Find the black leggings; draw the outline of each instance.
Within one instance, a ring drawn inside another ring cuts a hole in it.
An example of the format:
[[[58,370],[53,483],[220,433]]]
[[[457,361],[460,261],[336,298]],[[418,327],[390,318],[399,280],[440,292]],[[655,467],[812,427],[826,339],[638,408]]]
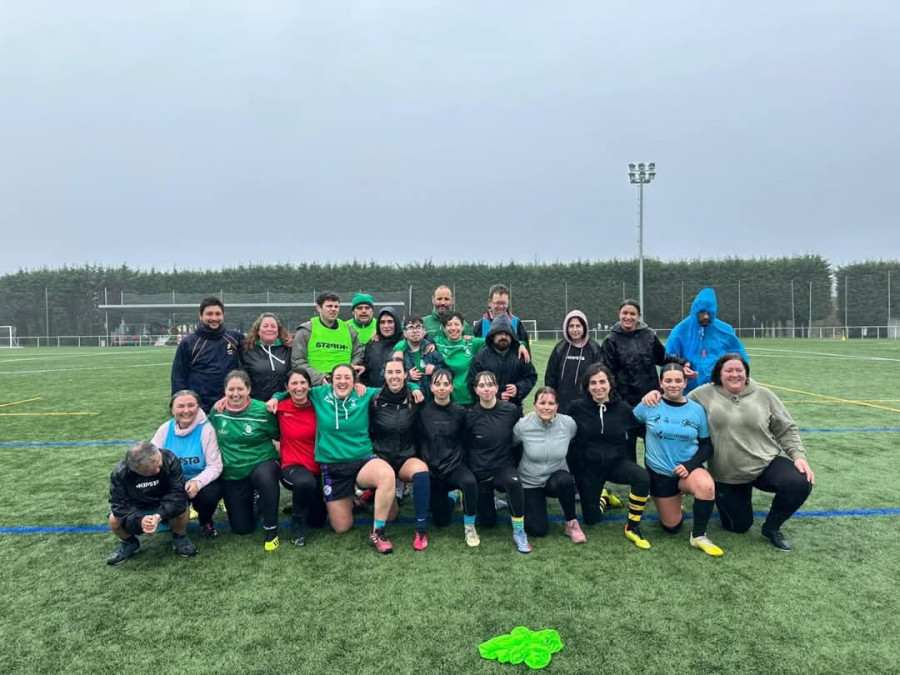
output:
[[[281,483],[292,492],[292,516],[295,520],[304,518],[307,526],[319,529],[325,525],[327,516],[320,477],[304,466],[296,464],[283,467],[281,471]]]
[[[520,517],[524,515],[524,495],[517,469],[513,467],[503,467],[495,470],[492,476],[478,483],[477,514],[477,521],[479,525],[486,527],[492,527],[496,525],[497,515],[494,503],[494,489],[506,493],[510,514],[514,517]]]
[[[573,468],[575,472],[575,479],[578,486],[584,522],[589,526],[601,521],[603,513],[599,504],[601,495],[604,485],[607,481],[618,484],[626,484],[630,486],[631,493],[638,497],[645,497],[649,495],[649,476],[646,470],[628,459],[624,457],[606,466],[582,458]]]
[[[280,466],[278,460],[272,459],[258,464],[246,478],[235,480],[223,480],[224,501],[231,530],[237,534],[247,534],[255,530],[256,520],[254,513],[254,491],[258,492],[260,506],[264,527],[271,530],[278,527],[278,511],[280,492]]]
[[[728,484],[716,482],[716,505],[719,511],[722,525],[724,529],[738,533],[743,533],[749,530],[753,523],[752,488],[775,494],[771,507],[763,527],[769,530],[777,530],[799,509],[811,493],[812,487],[805,475],[799,472],[791,460],[780,455],[774,459],[758,478],[747,484]]]
[[[549,528],[547,506],[547,496],[558,498],[566,521],[576,519],[575,494],[575,483],[571,474],[564,470],[559,470],[550,475],[544,487],[532,488],[524,488],[524,524],[526,533],[530,536],[545,537]]]
[[[191,501],[193,508],[197,511],[199,523],[211,522],[219,501],[222,499],[223,491],[222,480],[216,479],[200,490]]]
[[[468,467],[461,465],[448,475],[440,478],[435,477],[432,473],[431,480],[430,503],[433,523],[439,527],[444,527],[451,522],[453,514],[453,503],[447,494],[449,490],[458,489],[462,491],[464,513],[469,516],[475,516],[478,499],[478,487],[476,479]]]

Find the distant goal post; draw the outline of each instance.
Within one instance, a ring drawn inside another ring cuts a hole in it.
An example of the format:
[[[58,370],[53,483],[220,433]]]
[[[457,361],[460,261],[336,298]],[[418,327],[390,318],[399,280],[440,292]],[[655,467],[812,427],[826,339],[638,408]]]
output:
[[[7,325],[5,326],[0,326],[0,348],[16,348],[20,347],[16,333],[16,326]]]
[[[520,319],[520,321],[526,330],[529,337],[529,342],[537,342],[539,338],[538,333],[536,320],[532,320]]]

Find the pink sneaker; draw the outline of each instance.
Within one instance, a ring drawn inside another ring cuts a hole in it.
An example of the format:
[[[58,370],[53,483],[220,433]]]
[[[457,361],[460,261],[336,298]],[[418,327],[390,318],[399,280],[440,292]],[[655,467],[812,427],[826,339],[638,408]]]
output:
[[[389,554],[393,552],[393,547],[390,541],[386,537],[384,530],[378,529],[370,533],[369,540],[370,544],[375,548],[376,552],[383,554]]]
[[[565,534],[570,538],[572,542],[577,544],[586,542],[586,537],[581,529],[577,519],[573,519],[566,522],[565,529]]]
[[[413,548],[417,551],[424,551],[428,546],[428,537],[426,532],[418,532],[417,530],[413,544]]]

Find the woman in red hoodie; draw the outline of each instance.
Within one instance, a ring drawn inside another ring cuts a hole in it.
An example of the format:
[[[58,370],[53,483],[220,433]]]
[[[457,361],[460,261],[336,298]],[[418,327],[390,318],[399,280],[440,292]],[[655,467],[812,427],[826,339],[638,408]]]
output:
[[[308,396],[311,384],[310,376],[302,367],[295,367],[288,374],[285,385],[290,397],[279,402],[275,413],[279,424],[281,440],[281,482],[292,491],[292,543],[300,548],[307,543],[303,532],[304,517],[307,526],[318,528],[323,527],[326,521],[326,509],[321,487],[320,468],[314,457],[316,429],[316,416]]]
[[[571,404],[584,396],[582,380],[587,369],[590,365],[600,360],[601,346],[597,341],[590,337],[588,321],[584,313],[579,310],[573,310],[566,315],[563,325],[563,339],[553,348],[546,367],[544,384],[556,390],[558,397],[559,413],[566,414]]]

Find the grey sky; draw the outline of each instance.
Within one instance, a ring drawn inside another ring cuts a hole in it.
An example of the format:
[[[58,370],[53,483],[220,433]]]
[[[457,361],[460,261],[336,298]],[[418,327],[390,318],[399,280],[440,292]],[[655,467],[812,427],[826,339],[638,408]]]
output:
[[[646,189],[646,255],[668,259],[735,255],[771,256],[818,252],[838,264],[866,258],[899,256],[895,199],[900,101],[900,5],[895,2],[522,2],[340,2],[2,2],[0,12],[0,271],[93,262],[148,267],[217,267],[245,262],[477,260],[485,261],[632,258],[636,255],[637,197],[625,174],[628,161],[656,161],[659,177]]]

